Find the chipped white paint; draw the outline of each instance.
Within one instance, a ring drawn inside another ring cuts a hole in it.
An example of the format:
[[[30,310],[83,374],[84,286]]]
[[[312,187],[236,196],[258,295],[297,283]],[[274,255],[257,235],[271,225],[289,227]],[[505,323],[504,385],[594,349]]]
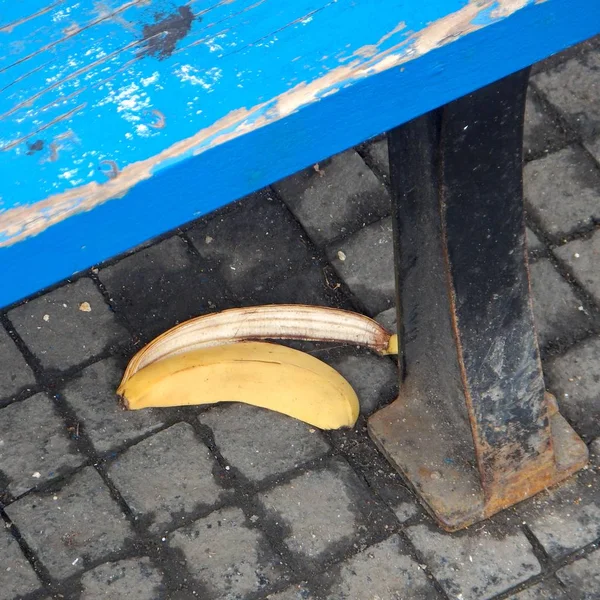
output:
[[[158,71],[156,71],[150,76],[145,78],[141,78],[140,80],[141,84],[145,87],[147,87],[152,84],[154,84],[158,81],[160,76]]]
[[[491,16],[494,18],[500,18],[508,16],[513,12],[522,8],[527,4],[528,0],[506,0],[506,1],[493,10],[492,11]]]
[[[61,10],[56,11],[51,19],[55,23],[59,23],[70,17],[72,11],[79,7],[79,3],[78,3],[71,6]]]
[[[141,122],[153,107],[151,99],[142,81],[142,87],[136,83],[132,82],[116,91],[110,81],[105,84],[108,92],[104,99],[95,104],[95,108],[110,103],[115,105],[117,113],[125,120],[133,125],[133,130],[139,137],[148,137],[156,133],[145,124]],[[125,134],[129,140],[133,137],[131,133]],[[158,73],[156,79],[152,78],[156,82],[158,79]],[[131,78],[135,75],[130,74]]]
[[[218,82],[222,75],[222,70],[216,67],[201,71],[188,64],[184,64],[175,70],[176,75],[182,83],[190,82],[193,85],[198,85],[208,91],[212,91],[214,85]]]

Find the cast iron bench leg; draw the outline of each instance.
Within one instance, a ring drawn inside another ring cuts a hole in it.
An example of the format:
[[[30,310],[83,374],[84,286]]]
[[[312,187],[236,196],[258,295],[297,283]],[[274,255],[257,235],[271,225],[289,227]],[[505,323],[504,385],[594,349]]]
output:
[[[528,72],[524,70],[397,128],[388,135],[394,203],[398,317],[401,346],[401,386],[399,399],[370,418],[370,435],[396,468],[404,475],[444,529],[455,530],[489,516],[564,479],[587,463],[587,447],[558,412],[552,397],[546,394],[533,320],[526,249],[522,194],[522,132]]]

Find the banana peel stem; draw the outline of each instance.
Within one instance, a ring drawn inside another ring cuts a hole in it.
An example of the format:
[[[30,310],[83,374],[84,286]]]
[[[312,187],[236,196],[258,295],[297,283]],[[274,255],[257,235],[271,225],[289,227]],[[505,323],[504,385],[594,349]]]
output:
[[[396,334],[391,335],[388,343],[388,347],[386,349],[382,354],[389,355],[397,355],[399,352],[399,348],[398,335]]]

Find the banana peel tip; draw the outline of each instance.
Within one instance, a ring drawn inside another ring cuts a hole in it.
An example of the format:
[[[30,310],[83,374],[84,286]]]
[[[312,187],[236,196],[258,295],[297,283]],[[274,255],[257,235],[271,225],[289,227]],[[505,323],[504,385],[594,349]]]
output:
[[[399,348],[398,337],[397,333],[390,336],[387,348],[384,352],[385,355],[395,355],[399,353]]]

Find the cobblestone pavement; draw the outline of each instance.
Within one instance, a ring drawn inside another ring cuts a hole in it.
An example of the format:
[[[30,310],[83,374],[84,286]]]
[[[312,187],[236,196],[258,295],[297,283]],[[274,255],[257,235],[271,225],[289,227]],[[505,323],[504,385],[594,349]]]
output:
[[[591,447],[591,465],[567,483],[465,531],[450,535],[437,528],[367,437],[364,416],[395,397],[397,372],[393,361],[353,349],[318,350],[316,354],[340,370],[357,389],[364,412],[355,430],[323,433],[281,415],[241,405],[123,412],[113,393],[129,356],[157,333],[192,316],[229,307],[259,303],[304,302],[359,309],[393,327],[393,270],[386,142],[382,138],[343,153],[135,251],[3,312],[0,317],[0,513],[0,599],[263,599],[448,599],[578,600],[600,598],[600,276],[600,41],[594,40],[535,67],[527,107],[525,187],[534,307],[548,387],[557,396],[563,413]]]

